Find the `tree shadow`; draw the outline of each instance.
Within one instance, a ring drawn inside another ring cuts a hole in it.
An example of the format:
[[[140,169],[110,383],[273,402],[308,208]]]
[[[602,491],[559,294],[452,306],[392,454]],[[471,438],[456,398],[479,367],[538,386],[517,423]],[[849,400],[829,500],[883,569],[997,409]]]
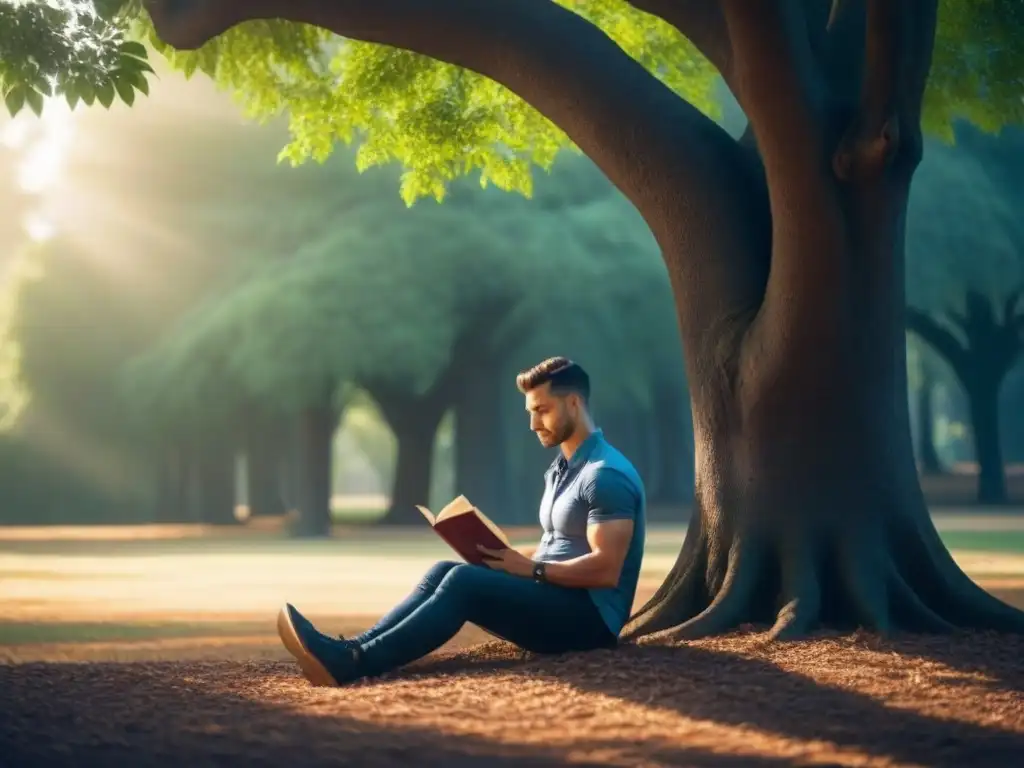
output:
[[[51,663],[0,666],[0,764],[24,768],[92,765],[173,766],[314,766],[325,765],[382,766],[485,766],[496,768],[550,768],[569,764],[566,751],[551,747],[511,745],[473,736],[457,736],[425,728],[377,724],[332,713],[332,696],[344,695],[344,690],[321,693],[300,692],[301,711],[251,697],[253,690],[287,674],[281,665],[190,664],[163,662],[154,664],[126,663],[71,664]],[[672,764],[712,767],[736,765],[736,757],[683,747],[667,746],[658,752],[658,758]],[[249,696],[229,686],[218,688],[218,675],[226,673],[236,678],[250,676]],[[788,761],[767,757],[744,759],[744,765],[771,767],[789,765]],[[576,766],[600,766],[604,762],[581,762],[577,757],[570,762]],[[604,742],[601,746],[622,748],[617,742]]]
[[[666,709],[691,719],[749,728],[804,741],[821,740],[901,763],[936,765],[1007,766],[1024,754],[1024,733],[956,719],[952,712],[947,716],[927,714],[850,689],[823,684],[801,674],[787,671],[766,660],[695,646],[667,647],[624,645],[616,650],[524,659],[518,652],[492,644],[479,657],[463,654],[421,663],[407,671],[408,676],[460,671],[464,674],[484,674],[496,668],[518,666],[523,676],[557,679],[583,691],[600,693],[649,707]],[[1022,657],[1010,661],[1008,654],[997,659],[965,658],[961,646],[952,646],[944,659],[941,645],[936,645],[929,656],[956,669],[965,664],[970,670],[998,668],[1000,683],[989,682],[990,690],[1019,696],[1021,687],[1008,687],[1007,680],[1019,680]],[[894,653],[922,655],[919,637],[887,644]],[[923,679],[919,684],[925,689],[931,682]]]

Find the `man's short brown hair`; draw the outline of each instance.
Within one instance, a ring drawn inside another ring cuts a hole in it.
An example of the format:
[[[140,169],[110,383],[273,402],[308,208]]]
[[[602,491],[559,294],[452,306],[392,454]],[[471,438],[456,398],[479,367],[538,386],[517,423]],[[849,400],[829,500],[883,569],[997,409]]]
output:
[[[562,396],[572,393],[578,394],[586,403],[590,395],[590,383],[589,376],[579,364],[565,357],[558,356],[549,358],[518,374],[516,381],[519,391],[524,393],[549,383],[552,394]]]

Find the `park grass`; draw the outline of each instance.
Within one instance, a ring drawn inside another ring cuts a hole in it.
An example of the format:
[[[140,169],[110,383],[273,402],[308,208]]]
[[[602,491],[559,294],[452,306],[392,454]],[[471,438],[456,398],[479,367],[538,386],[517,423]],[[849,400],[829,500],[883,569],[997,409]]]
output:
[[[392,676],[338,690],[310,689],[274,634],[274,614],[282,599],[292,599],[326,631],[350,634],[366,627],[446,548],[427,533],[358,530],[331,542],[293,542],[270,536],[233,534],[80,540],[71,535],[30,541],[0,534],[0,692],[0,753],[13,765],[104,764],[176,766],[184,764],[303,765],[567,765],[1009,765],[1024,752],[1024,641],[980,632],[940,638],[899,637],[884,641],[865,634],[825,635],[797,643],[766,645],[760,629],[747,627],[727,637],[670,647],[641,646],[554,658],[527,657],[469,627],[440,653]],[[1007,548],[1024,524],[1001,519],[971,527],[961,520],[938,525],[946,540],[965,569],[1001,598],[1024,608],[1024,548]],[[671,564],[683,531],[677,528],[653,529],[639,600],[650,594]]]

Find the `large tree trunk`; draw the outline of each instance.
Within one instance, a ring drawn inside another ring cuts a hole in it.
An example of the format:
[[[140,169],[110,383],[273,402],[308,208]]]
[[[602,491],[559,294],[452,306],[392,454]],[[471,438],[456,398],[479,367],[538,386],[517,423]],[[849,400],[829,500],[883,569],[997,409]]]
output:
[[[1004,462],[1002,453],[998,413],[999,382],[993,382],[979,378],[967,393],[971,418],[972,435],[978,471],[977,502],[983,505],[1002,505],[1008,502]]]
[[[696,506],[679,559],[663,585],[627,626],[626,637],[693,638],[726,631],[744,622],[769,623],[771,638],[799,637],[821,624],[842,628],[861,626],[884,633],[896,629],[943,631],[962,626],[1024,630],[1024,615],[981,590],[957,566],[936,531],[921,491],[912,448],[907,390],[904,320],[904,223],[911,178],[920,157],[919,100],[930,55],[926,49],[904,62],[906,79],[894,83],[885,45],[913,47],[896,22],[874,5],[868,19],[866,45],[848,7],[832,35],[838,47],[859,35],[868,51],[860,100],[849,94],[850,113],[816,100],[816,88],[844,62],[826,58],[817,71],[814,33],[807,48],[779,3],[722,3],[734,47],[733,86],[748,116],[763,168],[771,225],[759,247],[752,233],[750,248],[770,255],[762,289],[716,322],[693,306],[696,291],[709,290],[685,272],[685,253],[674,251],[671,238],[662,238],[680,313],[695,414]]]
[[[922,361],[921,380],[920,385],[915,394],[918,429],[918,444],[917,458],[921,468],[921,472],[926,475],[934,475],[941,474],[943,470],[934,441],[934,394],[936,385],[934,373],[929,363]]]
[[[299,417],[297,442],[298,460],[298,486],[297,490],[298,518],[292,529],[295,535],[309,537],[326,537],[331,533],[332,457],[332,441],[338,422],[338,415],[329,397],[324,403],[304,409]]]
[[[559,127],[639,209],[661,247],[677,303],[694,414],[696,506],[680,556],[664,585],[628,626],[626,636],[695,637],[727,631],[744,622],[774,622],[771,637],[794,637],[823,625],[944,631],[958,626],[1024,630],[1024,615],[985,593],[960,570],[941,541],[924,504],[913,455],[907,395],[903,242],[907,196],[922,149],[921,107],[934,39],[937,2],[789,2],[632,0],[634,4],[676,26],[720,70],[751,123],[740,143],[679,98],[588,21],[555,3],[529,0],[411,3],[406,0],[148,3],[159,34],[175,45],[195,47],[247,18],[275,16],[316,24],[344,37],[397,46],[477,71],[518,93]]]
[[[474,366],[462,380],[461,394],[455,403],[455,435],[454,440],[456,493],[463,494],[495,521],[507,523],[516,520],[508,490],[509,464],[504,426],[501,369],[497,365]]]

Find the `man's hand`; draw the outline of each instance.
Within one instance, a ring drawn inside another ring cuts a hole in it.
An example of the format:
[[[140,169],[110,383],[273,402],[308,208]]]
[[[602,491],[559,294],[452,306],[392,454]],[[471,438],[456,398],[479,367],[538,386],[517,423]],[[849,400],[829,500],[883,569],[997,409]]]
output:
[[[509,548],[494,550],[478,545],[477,548],[485,558],[484,563],[489,567],[495,570],[500,570],[520,577],[531,577],[533,573],[534,562],[515,549]]]

